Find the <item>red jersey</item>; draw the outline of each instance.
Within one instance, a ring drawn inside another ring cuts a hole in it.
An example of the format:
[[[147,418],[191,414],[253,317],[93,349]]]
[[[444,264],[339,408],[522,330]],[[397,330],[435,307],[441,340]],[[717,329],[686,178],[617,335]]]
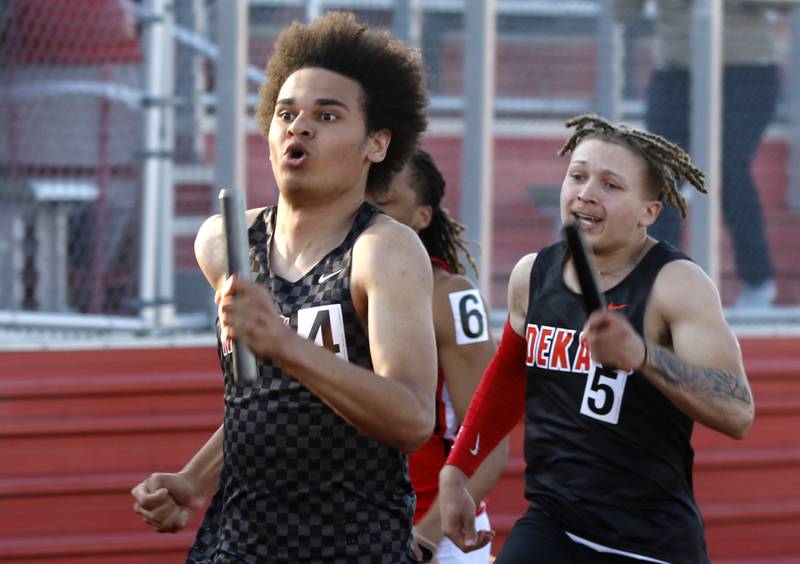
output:
[[[439,474],[454,443],[459,426],[458,420],[447,390],[444,372],[440,366],[438,370],[435,404],[435,423],[432,435],[424,445],[409,455],[409,466],[411,481],[417,497],[416,511],[413,519],[414,525],[427,513],[438,494]],[[452,269],[442,260],[435,258],[431,258],[432,265],[452,273]],[[476,515],[480,515],[486,507],[483,502],[479,505]]]
[[[415,524],[426,514],[438,494],[438,480],[439,472],[444,465],[453,443],[455,436],[452,429],[448,429],[447,418],[455,424],[456,418],[451,405],[446,404],[443,397],[446,393],[443,370],[439,367],[436,394],[436,419],[433,433],[427,442],[409,456],[409,467],[412,484],[417,497],[416,511],[414,517]],[[448,409],[452,414],[450,418],[446,417]]]

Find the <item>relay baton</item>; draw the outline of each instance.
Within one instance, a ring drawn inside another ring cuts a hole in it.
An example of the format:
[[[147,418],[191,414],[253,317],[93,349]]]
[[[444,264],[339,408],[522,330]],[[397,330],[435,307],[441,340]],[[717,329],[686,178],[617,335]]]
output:
[[[595,273],[592,254],[585,241],[580,229],[573,223],[569,223],[564,227],[567,246],[572,257],[579,283],[587,315],[598,309],[606,310],[604,295],[599,291],[599,287]]]
[[[222,189],[219,193],[220,206],[223,223],[229,275],[235,275],[240,279],[250,281],[247,233],[245,223],[245,215],[243,195],[239,190]],[[232,344],[233,366],[233,378],[235,384],[253,384],[256,379],[256,360],[251,350],[243,343],[233,340]]]

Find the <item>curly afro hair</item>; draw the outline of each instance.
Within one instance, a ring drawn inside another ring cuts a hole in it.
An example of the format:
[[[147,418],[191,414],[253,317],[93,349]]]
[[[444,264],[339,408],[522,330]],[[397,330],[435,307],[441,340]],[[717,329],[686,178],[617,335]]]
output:
[[[322,68],[342,75],[359,83],[363,93],[363,104],[368,133],[386,129],[391,132],[391,141],[384,161],[371,165],[367,186],[384,186],[394,173],[398,172],[417,148],[420,135],[426,128],[425,108],[428,102],[423,68],[419,51],[408,47],[384,30],[372,30],[357,21],[352,13],[330,12],[307,25],[295,22],[279,36],[266,68],[267,78],[260,88],[256,117],[263,135],[267,138],[280,88],[291,74],[303,68]]]

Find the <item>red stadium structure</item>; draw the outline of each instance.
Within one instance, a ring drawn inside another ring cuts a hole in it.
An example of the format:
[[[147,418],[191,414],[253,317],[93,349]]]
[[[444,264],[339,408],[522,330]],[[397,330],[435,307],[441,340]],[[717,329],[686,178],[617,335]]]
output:
[[[166,563],[182,562],[199,520],[192,521],[189,530],[172,536],[153,533],[133,511],[129,490],[152,471],[177,471],[219,425],[222,415],[222,385],[214,347],[191,348],[148,348],[0,353],[0,561],[11,564]],[[742,339],[745,362],[756,399],[757,415],[749,436],[740,443],[698,426],[694,438],[696,457],[694,480],[696,494],[706,522],[706,532],[712,561],[730,563],[786,563],[800,560],[800,433],[800,383],[796,369],[800,356],[800,339]],[[499,547],[523,507],[521,426],[512,437],[510,458],[504,474],[492,492],[489,504]]]

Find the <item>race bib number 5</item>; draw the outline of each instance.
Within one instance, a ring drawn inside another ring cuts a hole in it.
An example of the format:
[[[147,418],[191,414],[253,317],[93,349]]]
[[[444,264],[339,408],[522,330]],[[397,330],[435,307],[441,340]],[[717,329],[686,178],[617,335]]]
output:
[[[593,418],[613,424],[617,424],[619,417],[622,401],[628,376],[632,371],[614,370],[599,365],[592,361],[586,383],[580,413]]]
[[[470,344],[489,340],[488,329],[488,321],[483,302],[477,289],[449,293],[450,303],[455,324],[456,340],[457,345]]]

